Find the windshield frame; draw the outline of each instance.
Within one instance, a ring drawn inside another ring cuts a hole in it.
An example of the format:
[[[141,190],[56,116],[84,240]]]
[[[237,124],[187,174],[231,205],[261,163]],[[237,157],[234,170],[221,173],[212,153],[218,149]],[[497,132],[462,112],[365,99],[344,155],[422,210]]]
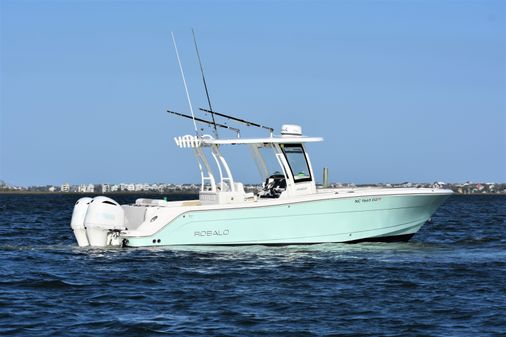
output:
[[[294,183],[298,183],[312,181],[312,174],[308,159],[303,145],[300,143],[295,143],[293,144],[280,144],[280,147],[291,172]],[[285,150],[285,148],[299,148],[301,149],[307,170],[308,176],[303,178],[297,179],[297,177],[294,172],[292,166]]]

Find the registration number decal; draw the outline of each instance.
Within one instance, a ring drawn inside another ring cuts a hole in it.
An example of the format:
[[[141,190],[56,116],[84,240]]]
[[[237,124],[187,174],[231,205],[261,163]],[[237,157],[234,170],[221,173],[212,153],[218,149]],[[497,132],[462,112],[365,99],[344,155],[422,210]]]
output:
[[[372,197],[370,198],[361,198],[355,199],[355,203],[362,203],[377,202],[381,201],[382,198],[380,197]]]

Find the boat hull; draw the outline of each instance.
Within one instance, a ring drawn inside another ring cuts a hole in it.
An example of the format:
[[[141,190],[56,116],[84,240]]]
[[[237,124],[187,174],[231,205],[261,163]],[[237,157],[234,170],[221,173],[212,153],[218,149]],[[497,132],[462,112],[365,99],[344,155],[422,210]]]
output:
[[[141,236],[124,236],[124,245],[132,247],[174,245],[254,245],[307,244],[341,242],[382,241],[406,241],[413,236],[447,198],[448,194],[428,194],[392,195],[372,195],[328,198],[326,199],[284,202],[273,205],[262,205],[246,207],[230,207],[226,209],[189,210],[168,221],[166,225],[151,235]]]

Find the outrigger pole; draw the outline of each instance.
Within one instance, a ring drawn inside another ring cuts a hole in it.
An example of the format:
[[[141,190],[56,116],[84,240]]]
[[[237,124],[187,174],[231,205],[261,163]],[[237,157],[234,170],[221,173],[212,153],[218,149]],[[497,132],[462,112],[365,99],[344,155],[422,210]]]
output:
[[[237,133],[238,138],[240,134],[240,130],[236,128],[231,127],[227,125],[222,124],[211,121],[206,120],[196,117],[168,110],[167,111],[167,112],[172,114],[190,119],[192,119],[195,121],[201,122],[206,124],[216,126],[214,127],[219,127],[231,130]]]
[[[247,125],[248,126],[253,126],[266,129],[270,131],[271,137],[274,130],[274,129],[270,127],[261,125],[256,123],[247,121],[243,119],[238,118],[228,115],[202,108],[199,108],[199,110],[210,113],[215,114],[219,116],[227,118],[231,120],[239,122]]]
[[[212,121],[209,121],[195,117],[186,81],[175,38],[173,31],[171,34],[177,58],[183,82],[189,106],[191,112],[191,116],[173,111],[167,110],[167,112],[183,117],[192,119],[194,124],[195,134],[198,138],[199,132],[196,123],[198,121],[213,126],[215,137],[218,138],[217,126],[218,127],[229,129],[236,132],[238,137],[240,137],[240,130],[229,126],[228,125],[216,123],[215,119],[215,115],[223,117],[236,122],[242,123],[248,126],[253,126],[266,129],[270,132],[271,138],[275,129],[249,121],[213,111],[202,64],[194,31],[192,28],[192,33],[195,47],[199,63],[202,78],[209,106],[209,109],[200,108],[202,112],[210,113],[212,117]]]
[[[175,33],[171,32],[173,42],[178,62],[185,89],[188,102],[191,113],[191,117],[193,120],[194,127],[196,136],[198,136],[198,129],[196,124],[196,120],[194,114],[191,101],[184,74],[178,51],[175,39],[174,34]]]
[[[204,73],[203,66],[201,60],[197,43],[194,31],[192,27],[192,32],[195,48],[199,63],[202,78],[208,103],[209,107],[209,109],[211,112],[212,120],[214,129],[215,137],[218,138],[218,134],[217,127],[214,114],[212,111],[212,107],[209,94],[207,85]]]

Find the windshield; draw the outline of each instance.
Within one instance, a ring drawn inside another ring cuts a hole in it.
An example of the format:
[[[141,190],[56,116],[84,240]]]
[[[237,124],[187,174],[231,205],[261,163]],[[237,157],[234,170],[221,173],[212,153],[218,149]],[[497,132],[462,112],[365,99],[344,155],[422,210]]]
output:
[[[286,144],[281,146],[288,162],[294,178],[295,182],[310,181],[311,177],[309,169],[303,148],[301,144]]]

